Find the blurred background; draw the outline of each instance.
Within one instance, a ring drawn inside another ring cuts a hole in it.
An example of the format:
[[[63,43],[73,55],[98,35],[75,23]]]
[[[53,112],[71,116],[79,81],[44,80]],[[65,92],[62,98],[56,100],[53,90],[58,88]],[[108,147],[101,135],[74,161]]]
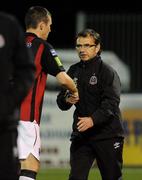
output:
[[[141,67],[142,51],[141,53],[142,41],[142,8],[136,0],[132,5],[124,5],[123,1],[115,1],[114,3],[110,3],[109,0],[104,2],[98,1],[91,1],[87,2],[77,1],[71,0],[73,1],[37,0],[13,0],[0,6],[0,10],[7,11],[17,16],[24,29],[24,17],[27,10],[30,6],[37,5],[45,6],[52,14],[53,20],[52,29],[52,33],[49,34],[48,40],[55,48],[60,50],[66,49],[74,49],[74,41],[76,33],[86,27],[93,28],[101,34],[103,45],[104,55],[105,53],[104,59],[110,63],[118,69],[121,79],[123,86],[122,91],[135,93],[136,92],[140,93],[142,88],[142,83],[141,79],[142,75]],[[76,61],[76,55],[73,55],[70,50],[70,61]],[[66,61],[68,55],[62,51],[61,54],[61,58]],[[117,61],[117,65],[112,61]],[[117,67],[119,63],[120,67]]]
[[[99,32],[102,38],[103,46],[102,58],[107,63],[114,67],[118,73],[120,77],[122,85],[122,93],[120,106],[122,113],[126,136],[125,140],[124,155],[124,165],[128,167],[142,167],[142,93],[141,95],[142,87],[142,11],[142,7],[135,1],[133,4],[125,5],[120,1],[111,2],[91,1],[86,2],[84,1],[50,1],[42,0],[38,1],[34,0],[25,0],[19,1],[14,0],[9,2],[4,6],[1,5],[0,9],[12,13],[17,17],[24,29],[24,17],[27,10],[30,6],[39,5],[46,7],[52,14],[53,22],[52,27],[52,31],[49,36],[48,41],[54,46],[66,69],[73,63],[75,63],[79,60],[75,51],[74,44],[75,43],[74,39],[77,32],[85,28],[92,28]],[[58,94],[59,86],[54,78],[49,76],[47,83],[47,90],[45,94],[41,125],[42,148],[41,157],[42,167],[67,167],[69,163],[69,149],[70,143],[69,139],[72,125],[72,116],[73,108],[67,112],[61,112],[56,105],[56,95]]]

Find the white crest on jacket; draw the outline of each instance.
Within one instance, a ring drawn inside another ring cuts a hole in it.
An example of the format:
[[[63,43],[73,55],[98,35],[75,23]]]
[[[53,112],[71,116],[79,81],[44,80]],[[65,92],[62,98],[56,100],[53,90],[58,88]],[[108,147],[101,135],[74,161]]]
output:
[[[97,84],[97,77],[95,76],[95,72],[91,77],[89,81],[89,84],[93,85]]]

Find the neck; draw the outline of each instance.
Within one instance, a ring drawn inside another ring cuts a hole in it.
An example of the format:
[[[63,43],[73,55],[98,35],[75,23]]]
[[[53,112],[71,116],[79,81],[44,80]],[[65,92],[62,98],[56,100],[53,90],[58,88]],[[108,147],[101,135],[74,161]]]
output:
[[[25,31],[31,33],[32,33],[36,35],[40,38],[41,38],[40,34],[38,29],[37,29],[30,28]]]

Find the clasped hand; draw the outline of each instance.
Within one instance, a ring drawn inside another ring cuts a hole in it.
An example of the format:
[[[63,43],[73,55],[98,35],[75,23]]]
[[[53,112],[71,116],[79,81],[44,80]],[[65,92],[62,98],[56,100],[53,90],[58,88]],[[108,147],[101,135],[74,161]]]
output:
[[[75,104],[79,101],[79,97],[78,94],[74,94],[76,93],[72,94],[71,93],[67,95],[66,98],[66,102],[71,104]]]

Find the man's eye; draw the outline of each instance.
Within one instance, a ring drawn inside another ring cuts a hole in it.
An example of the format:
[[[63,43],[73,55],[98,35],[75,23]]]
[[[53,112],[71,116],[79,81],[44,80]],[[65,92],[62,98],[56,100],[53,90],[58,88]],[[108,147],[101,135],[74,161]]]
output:
[[[88,44],[84,44],[84,48],[89,48],[91,46]]]

